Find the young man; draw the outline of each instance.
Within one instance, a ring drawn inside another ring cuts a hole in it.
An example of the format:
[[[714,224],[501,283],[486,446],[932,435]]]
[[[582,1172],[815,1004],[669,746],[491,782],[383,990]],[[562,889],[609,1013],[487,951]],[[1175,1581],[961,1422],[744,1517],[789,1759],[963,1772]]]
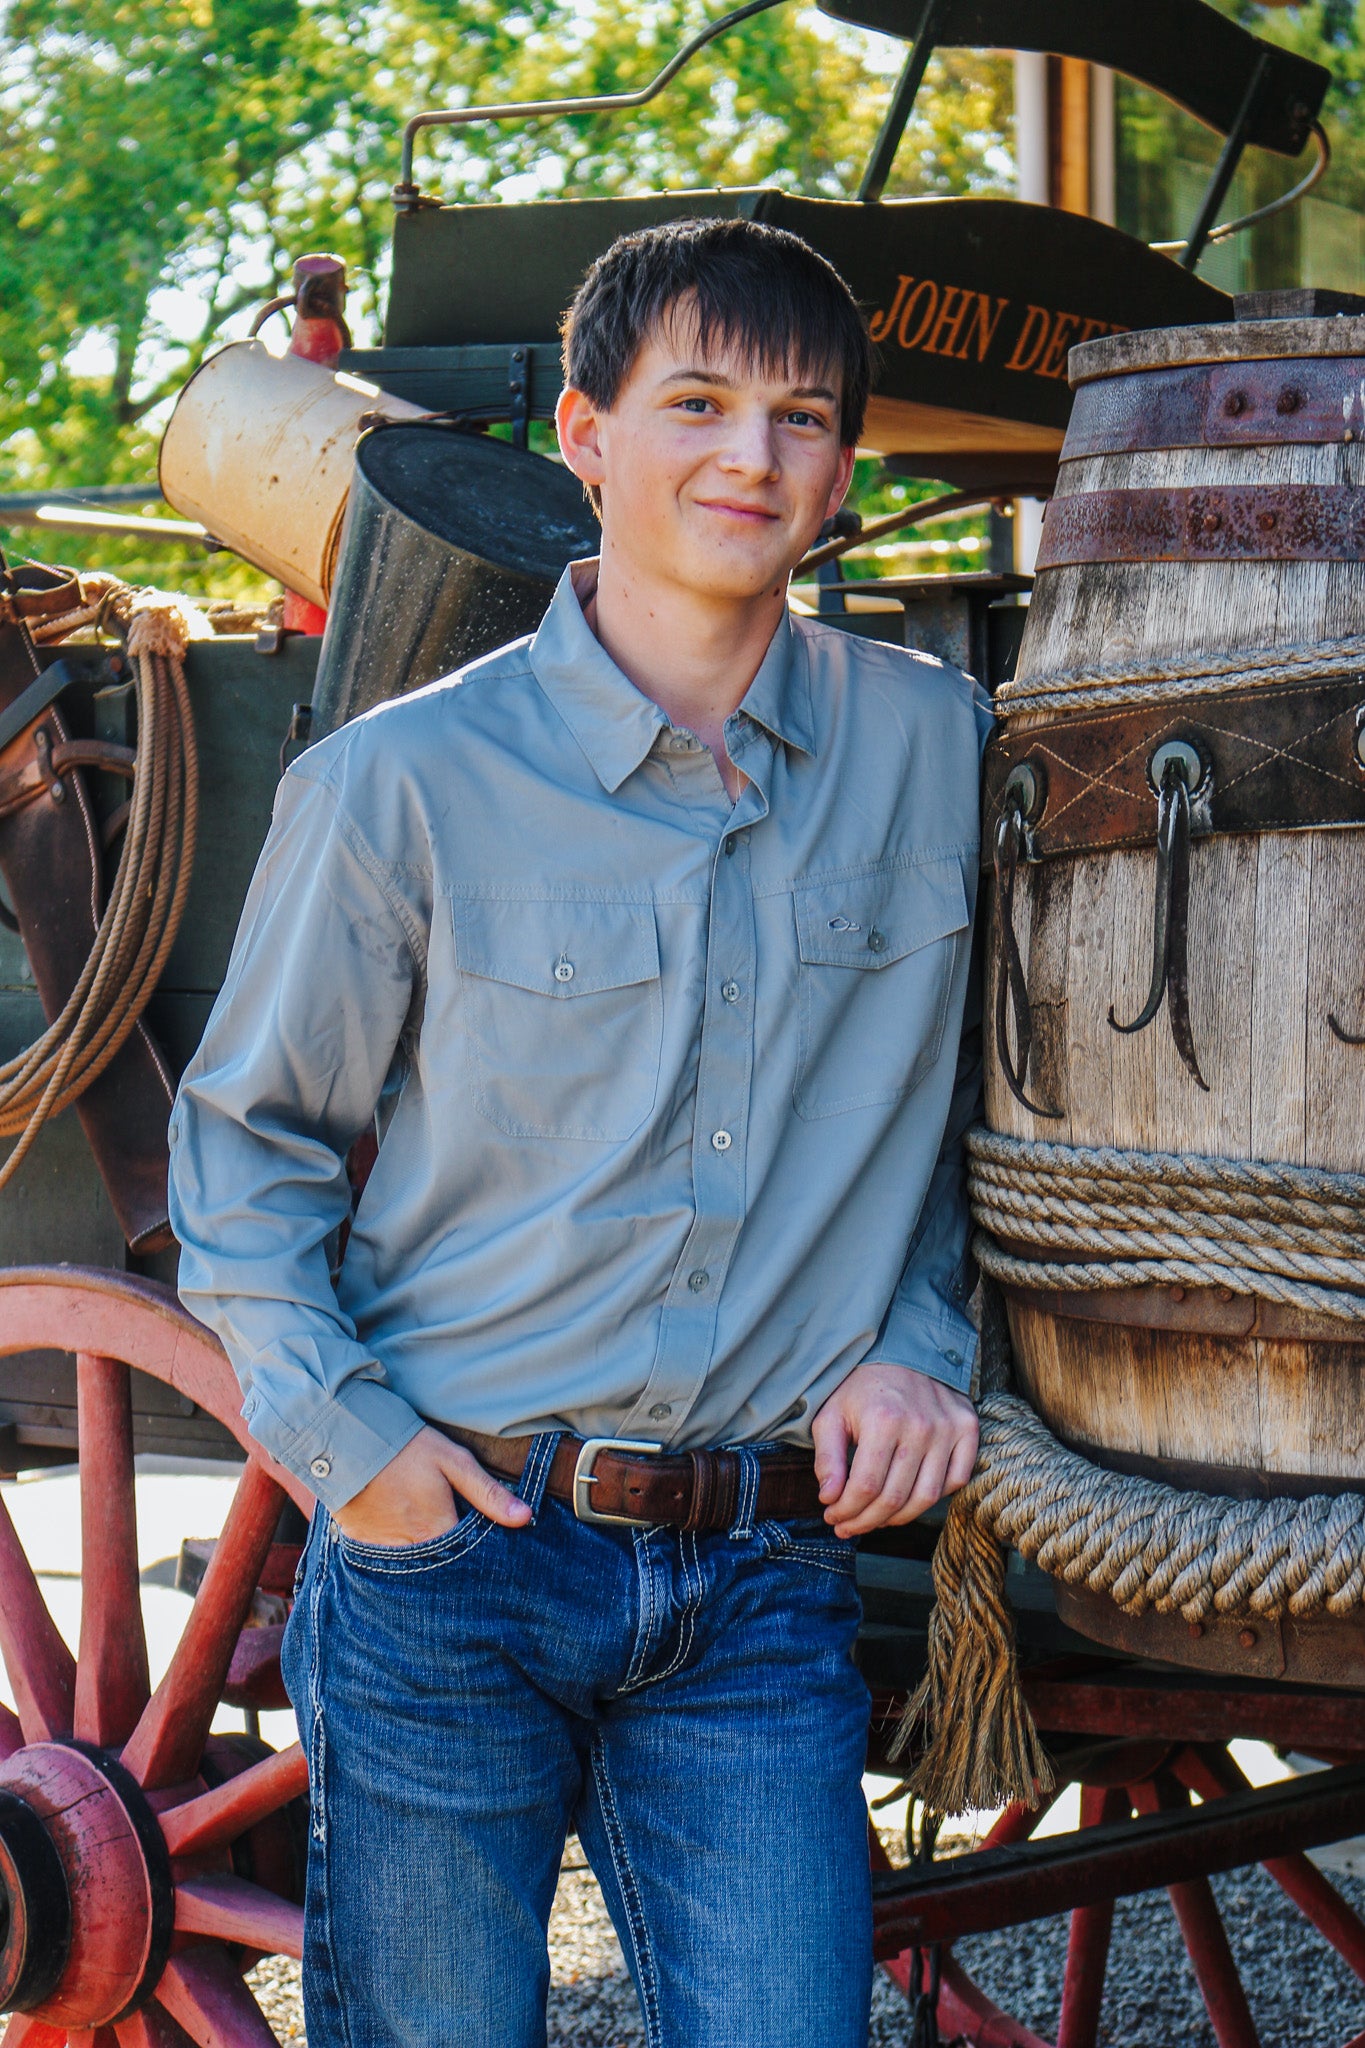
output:
[[[969,1477],[975,1446],[959,1135],[974,1106],[975,1072],[958,1059],[977,863],[978,705],[956,670],[792,618],[787,579],[847,490],[870,377],[864,324],[838,275],[794,236],[743,221],[699,221],[628,236],[593,267],[566,321],[560,448],[601,511],[601,558],[569,569],[536,636],[353,723],[306,753],[285,776],[224,989],[172,1120],[183,1300],[222,1335],[242,1379],[248,1425],[320,1498],[286,1646],[287,1677],[310,1758],[312,1818],[305,1983],[311,2048],[534,2048],[545,2039],[546,1923],[566,1830],[576,1828],[614,1914],[653,2048],[865,2048],[871,1974],[863,1765],[868,1697],[850,1658],[858,1616],[852,1538],[912,1518]],[[325,1241],[348,1211],[345,1152],[378,1113],[383,1139],[333,1292]]]

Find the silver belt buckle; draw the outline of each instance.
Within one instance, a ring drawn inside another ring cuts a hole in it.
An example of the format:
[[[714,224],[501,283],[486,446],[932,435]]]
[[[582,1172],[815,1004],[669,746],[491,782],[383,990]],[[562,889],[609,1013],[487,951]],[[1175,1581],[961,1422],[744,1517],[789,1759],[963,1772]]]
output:
[[[645,1527],[653,1526],[647,1518],[597,1512],[591,1505],[589,1490],[596,1482],[593,1466],[599,1454],[607,1450],[621,1451],[634,1454],[661,1455],[661,1444],[636,1440],[603,1438],[589,1438],[584,1441],[578,1455],[573,1476],[572,1497],[573,1512],[579,1521],[587,1524]]]

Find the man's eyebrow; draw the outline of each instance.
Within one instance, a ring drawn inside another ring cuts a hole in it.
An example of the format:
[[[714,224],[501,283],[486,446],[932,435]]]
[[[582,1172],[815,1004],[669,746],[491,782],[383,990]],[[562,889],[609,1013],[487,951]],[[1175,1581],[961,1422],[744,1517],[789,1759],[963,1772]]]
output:
[[[663,385],[679,382],[702,382],[728,389],[736,388],[734,380],[715,370],[695,367],[674,371],[661,380]],[[819,399],[838,404],[838,394],[829,387],[821,386],[803,386],[790,389],[786,395],[790,398]]]

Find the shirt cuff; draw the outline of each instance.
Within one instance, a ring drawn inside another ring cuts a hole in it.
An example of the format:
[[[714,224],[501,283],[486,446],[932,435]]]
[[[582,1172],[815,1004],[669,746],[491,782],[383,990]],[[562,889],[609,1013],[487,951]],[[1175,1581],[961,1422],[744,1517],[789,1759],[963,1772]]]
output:
[[[868,1355],[868,1360],[905,1366],[962,1392],[969,1391],[979,1340],[977,1331],[969,1319],[946,1309],[936,1316],[898,1300],[892,1304],[875,1345]]]
[[[343,1507],[411,1441],[424,1425],[422,1419],[402,1397],[373,1380],[357,1376],[345,1381],[336,1396],[325,1399],[308,1429],[294,1430],[281,1419],[257,1384],[250,1388],[243,1405],[243,1417],[253,1438],[301,1480],[331,1513]]]

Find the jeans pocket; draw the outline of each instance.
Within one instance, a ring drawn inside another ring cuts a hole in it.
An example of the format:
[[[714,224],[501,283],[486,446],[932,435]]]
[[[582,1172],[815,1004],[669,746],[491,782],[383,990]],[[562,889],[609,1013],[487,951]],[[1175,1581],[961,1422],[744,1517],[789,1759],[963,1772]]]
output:
[[[333,1525],[337,1554],[350,1569],[364,1573],[390,1577],[411,1575],[440,1568],[466,1555],[497,1525],[481,1511],[470,1508],[450,1529],[415,1543],[395,1546],[368,1544],[348,1537],[337,1525]]]
[[[813,1516],[784,1521],[773,1521],[756,1524],[755,1534],[761,1541],[766,1555],[775,1560],[786,1560],[851,1577],[856,1572],[857,1544],[855,1540],[837,1537],[821,1516]]]

